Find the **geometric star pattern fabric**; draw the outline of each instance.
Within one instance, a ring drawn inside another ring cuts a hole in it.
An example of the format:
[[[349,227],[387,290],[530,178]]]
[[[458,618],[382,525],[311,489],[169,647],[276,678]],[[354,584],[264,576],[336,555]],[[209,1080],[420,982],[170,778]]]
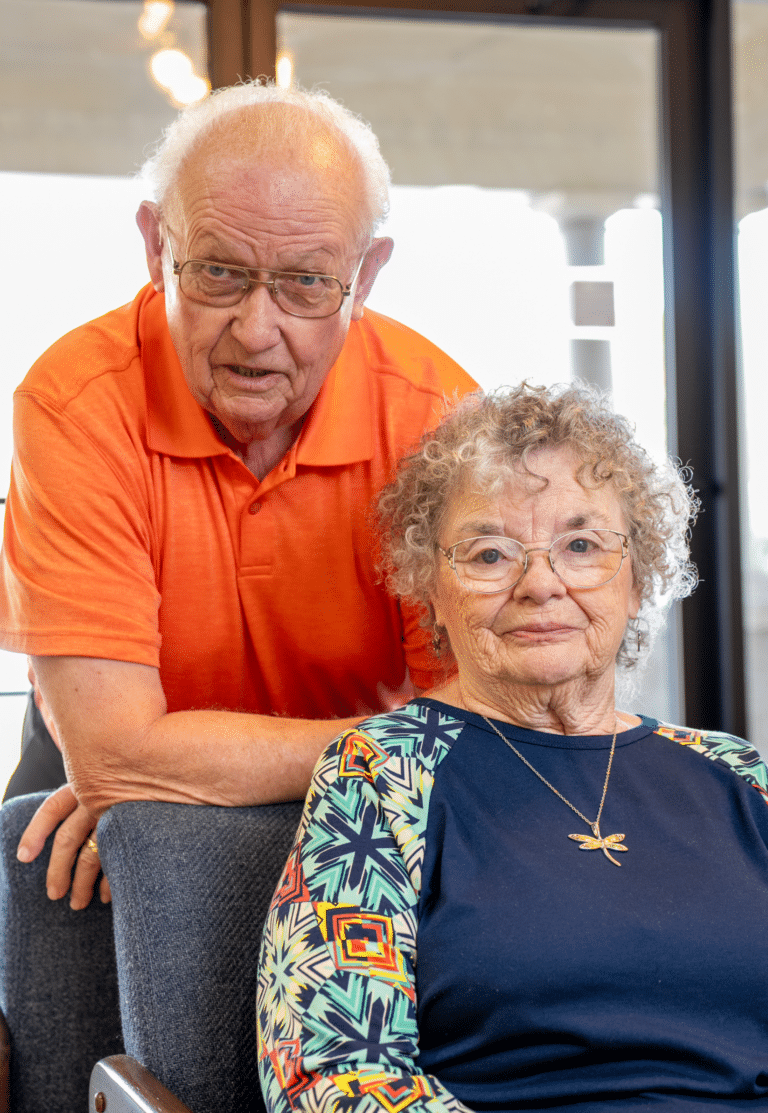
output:
[[[261,1084],[270,1111],[306,1110],[310,1113],[402,1113],[456,1113],[467,1108],[435,1074],[424,1073],[419,1064],[418,1003],[416,997],[416,946],[427,828],[435,775],[467,724],[447,707],[432,700],[417,700],[395,713],[376,716],[341,736],[327,748],[317,765],[296,841],[275,894],[265,928],[258,991]],[[757,754],[745,742],[723,733],[694,731],[648,720],[648,733],[722,764],[758,791],[768,804],[768,772]]]

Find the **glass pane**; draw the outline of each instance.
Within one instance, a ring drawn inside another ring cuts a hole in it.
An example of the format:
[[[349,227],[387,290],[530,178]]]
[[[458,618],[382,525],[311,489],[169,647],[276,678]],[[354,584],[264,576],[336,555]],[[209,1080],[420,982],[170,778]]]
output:
[[[0,0],[0,102],[3,106],[3,127],[0,133],[0,169],[57,173],[127,175],[140,168],[150,146],[175,115],[175,104],[183,102],[188,85],[172,83],[180,100],[150,76],[150,64],[161,51],[178,51],[187,55],[191,74],[204,79],[207,73],[205,3],[147,3],[135,0]],[[168,68],[184,71],[185,63],[177,56],[164,54],[159,61]]]
[[[764,431],[768,408],[768,337],[765,324],[768,282],[768,3],[737,0],[733,7],[734,35],[733,57],[735,97],[736,204],[738,224],[739,293],[741,324],[742,420],[741,425],[743,470],[742,505],[744,520],[744,603],[747,685],[748,738],[768,759],[768,569],[768,501],[764,479],[768,472],[768,440]]]
[[[615,406],[636,422],[640,439],[653,454],[666,451],[663,281],[658,177],[657,36],[653,30],[608,30],[309,15],[283,12],[278,21],[280,47],[302,86],[321,85],[373,124],[393,173],[392,208],[386,230],[397,244],[391,261],[378,278],[368,305],[418,329],[456,358],[486,388],[527,379],[548,384],[579,376],[613,392]],[[675,620],[657,646],[634,706],[663,718],[682,719]]]
[[[40,353],[66,331],[132,298],[147,280],[142,244],[133,217],[144,190],[133,177],[164,127],[175,117],[178,104],[206,92],[206,9],[204,3],[147,3],[131,0],[0,0],[0,99],[4,107],[0,135],[0,205],[4,214],[3,234],[5,258],[13,260],[0,277],[0,300],[8,323],[0,382],[0,496],[7,490],[11,453],[11,394]],[[26,689],[26,660],[18,654],[0,652],[0,714],[3,718],[0,746],[0,786],[4,785],[17,759],[24,698],[3,694]],[[163,50],[183,53],[161,55],[159,74],[170,87],[161,86],[151,77],[150,64]]]

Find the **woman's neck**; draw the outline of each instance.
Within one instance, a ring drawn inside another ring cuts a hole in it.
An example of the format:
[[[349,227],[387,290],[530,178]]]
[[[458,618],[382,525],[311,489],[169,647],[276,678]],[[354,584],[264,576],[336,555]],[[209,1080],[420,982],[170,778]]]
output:
[[[640,724],[639,718],[624,712],[616,712],[613,683],[594,684],[570,682],[566,685],[547,688],[536,686],[500,686],[491,690],[476,691],[460,677],[456,677],[446,685],[430,693],[434,698],[488,718],[509,722],[526,729],[565,735],[584,735],[613,734],[618,719],[620,732]]]

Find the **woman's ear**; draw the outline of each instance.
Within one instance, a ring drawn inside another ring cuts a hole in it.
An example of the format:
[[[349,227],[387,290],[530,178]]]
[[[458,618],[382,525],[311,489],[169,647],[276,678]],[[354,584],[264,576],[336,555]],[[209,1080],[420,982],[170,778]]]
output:
[[[428,604],[428,610],[430,618],[430,627],[439,626],[445,629],[445,625],[442,619],[442,612],[438,602],[434,595],[431,595]]]
[[[630,593],[628,614],[630,619],[636,619],[640,609],[642,601],[639,588],[634,582]]]
[[[158,208],[154,203],[143,201],[136,215],[136,220],[144,240],[147,263],[151,281],[156,291],[161,293],[164,289],[164,281],[162,257],[163,242]]]

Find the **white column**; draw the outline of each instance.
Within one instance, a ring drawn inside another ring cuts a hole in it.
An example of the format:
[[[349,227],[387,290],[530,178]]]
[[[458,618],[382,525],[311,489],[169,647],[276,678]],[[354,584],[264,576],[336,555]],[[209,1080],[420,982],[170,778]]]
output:
[[[605,223],[603,216],[579,215],[563,217],[559,223],[565,241],[568,266],[573,267],[594,267],[604,265],[604,245]],[[613,326],[613,283],[608,281],[582,281],[576,278],[571,285],[571,302],[573,321],[578,326]],[[610,391],[612,385],[610,340],[604,339],[573,337],[571,341],[571,365],[573,378],[584,381],[603,391]]]

